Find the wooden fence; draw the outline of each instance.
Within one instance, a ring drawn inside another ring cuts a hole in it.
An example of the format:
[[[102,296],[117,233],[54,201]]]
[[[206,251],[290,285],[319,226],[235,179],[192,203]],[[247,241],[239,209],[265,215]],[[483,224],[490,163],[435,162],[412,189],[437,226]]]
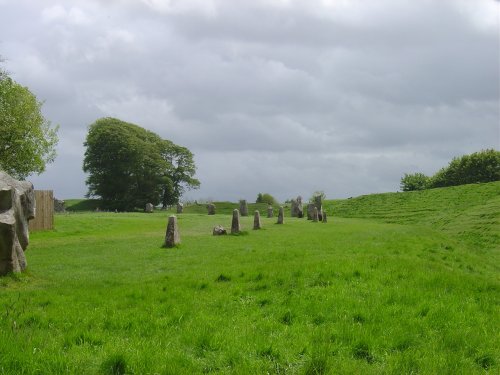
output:
[[[29,221],[29,231],[49,230],[54,228],[54,207],[53,190],[35,190],[35,196],[36,206],[35,219]]]

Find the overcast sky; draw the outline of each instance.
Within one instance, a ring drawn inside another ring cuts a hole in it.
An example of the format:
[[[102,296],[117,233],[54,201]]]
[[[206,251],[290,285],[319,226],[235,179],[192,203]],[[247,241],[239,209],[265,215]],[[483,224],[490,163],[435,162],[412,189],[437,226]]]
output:
[[[193,151],[202,188],[185,194],[188,199],[255,200],[258,192],[267,192],[282,200],[300,195],[308,199],[314,191],[323,190],[330,199],[397,190],[403,173],[423,172],[430,175],[449,163],[452,157],[490,148],[500,149],[500,41],[500,6],[496,0],[256,0],[248,1],[226,0],[0,0],[0,55],[7,61],[1,66],[45,102],[42,110],[47,118],[60,126],[57,160],[41,175],[30,178],[38,189],[52,189],[60,199],[83,197],[87,190],[82,165],[87,127],[99,118],[108,116],[135,123]]]

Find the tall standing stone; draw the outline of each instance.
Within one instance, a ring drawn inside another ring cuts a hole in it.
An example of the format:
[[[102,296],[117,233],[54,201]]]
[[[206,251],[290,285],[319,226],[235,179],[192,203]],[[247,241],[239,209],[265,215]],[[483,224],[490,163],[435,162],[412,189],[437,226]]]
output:
[[[291,204],[291,216],[294,217],[302,218],[304,216],[303,215],[302,197],[298,196],[297,199],[292,199]]]
[[[261,227],[260,212],[257,210],[255,210],[254,215],[254,222],[253,229],[256,230],[261,229]]]
[[[278,214],[277,224],[283,224],[284,222],[284,210],[283,206],[280,206]]]
[[[154,209],[154,207],[152,203],[147,203],[145,207],[145,212],[148,213],[152,213]]]
[[[180,244],[180,235],[178,229],[177,221],[177,217],[175,215],[171,215],[168,219],[168,223],[166,232],[165,241],[164,247],[170,248],[174,247],[179,244]]]
[[[245,200],[241,200],[239,201],[240,205],[240,215],[243,216],[248,216],[248,208],[247,201]]]
[[[27,263],[24,253],[27,248],[29,241],[29,232],[28,221],[35,217],[35,201],[33,185],[27,181],[20,181],[16,180],[4,172],[0,172],[0,275],[4,275],[10,272],[20,272],[26,269]]]
[[[176,208],[177,214],[179,214],[183,213],[183,203],[179,202],[178,201]]]
[[[270,204],[267,209],[267,216],[268,218],[272,218],[274,215],[273,208]]]
[[[209,215],[215,215],[215,208],[216,208],[214,204],[211,203],[207,205],[208,216]]]
[[[313,210],[313,222],[318,222],[319,215],[318,212],[318,208],[315,206]]]
[[[309,203],[307,206],[307,220],[313,220],[314,214],[314,210],[315,206],[314,203]]]
[[[319,212],[322,212],[322,196],[320,195],[316,195],[313,199],[314,203],[313,201],[314,204],[317,208]]]
[[[327,223],[327,215],[326,211],[323,211],[322,214],[322,221],[323,223]]]
[[[231,234],[236,234],[240,232],[241,231],[240,218],[239,210],[238,209],[234,209],[233,211],[231,229]]]

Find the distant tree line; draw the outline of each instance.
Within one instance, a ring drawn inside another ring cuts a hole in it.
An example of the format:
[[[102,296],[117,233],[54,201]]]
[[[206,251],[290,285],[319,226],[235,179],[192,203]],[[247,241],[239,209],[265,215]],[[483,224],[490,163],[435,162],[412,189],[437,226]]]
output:
[[[493,149],[487,149],[471,154],[453,158],[447,167],[442,168],[434,175],[430,177],[422,173],[406,174],[402,177],[400,184],[402,191],[411,191],[442,187],[453,186],[474,183],[485,182],[500,181],[500,152]]]
[[[86,149],[84,158],[83,169],[89,175],[86,181],[88,188],[87,197],[101,198],[102,209],[115,209],[123,211],[130,211],[138,208],[143,209],[147,203],[158,204],[165,206],[177,203],[185,190],[200,187],[200,182],[194,177],[196,169],[192,153],[186,148],[175,144],[169,140],[163,139],[158,135],[139,126],[113,118],[102,118],[91,124],[84,145]]]

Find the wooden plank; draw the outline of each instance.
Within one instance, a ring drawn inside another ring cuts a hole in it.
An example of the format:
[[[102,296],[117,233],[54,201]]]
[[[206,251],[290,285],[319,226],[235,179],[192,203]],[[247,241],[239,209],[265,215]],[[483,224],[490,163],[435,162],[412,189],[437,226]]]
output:
[[[54,228],[54,213],[53,190],[35,190],[36,211],[35,215],[35,219],[29,221],[29,230],[32,231],[46,230],[50,230]]]

